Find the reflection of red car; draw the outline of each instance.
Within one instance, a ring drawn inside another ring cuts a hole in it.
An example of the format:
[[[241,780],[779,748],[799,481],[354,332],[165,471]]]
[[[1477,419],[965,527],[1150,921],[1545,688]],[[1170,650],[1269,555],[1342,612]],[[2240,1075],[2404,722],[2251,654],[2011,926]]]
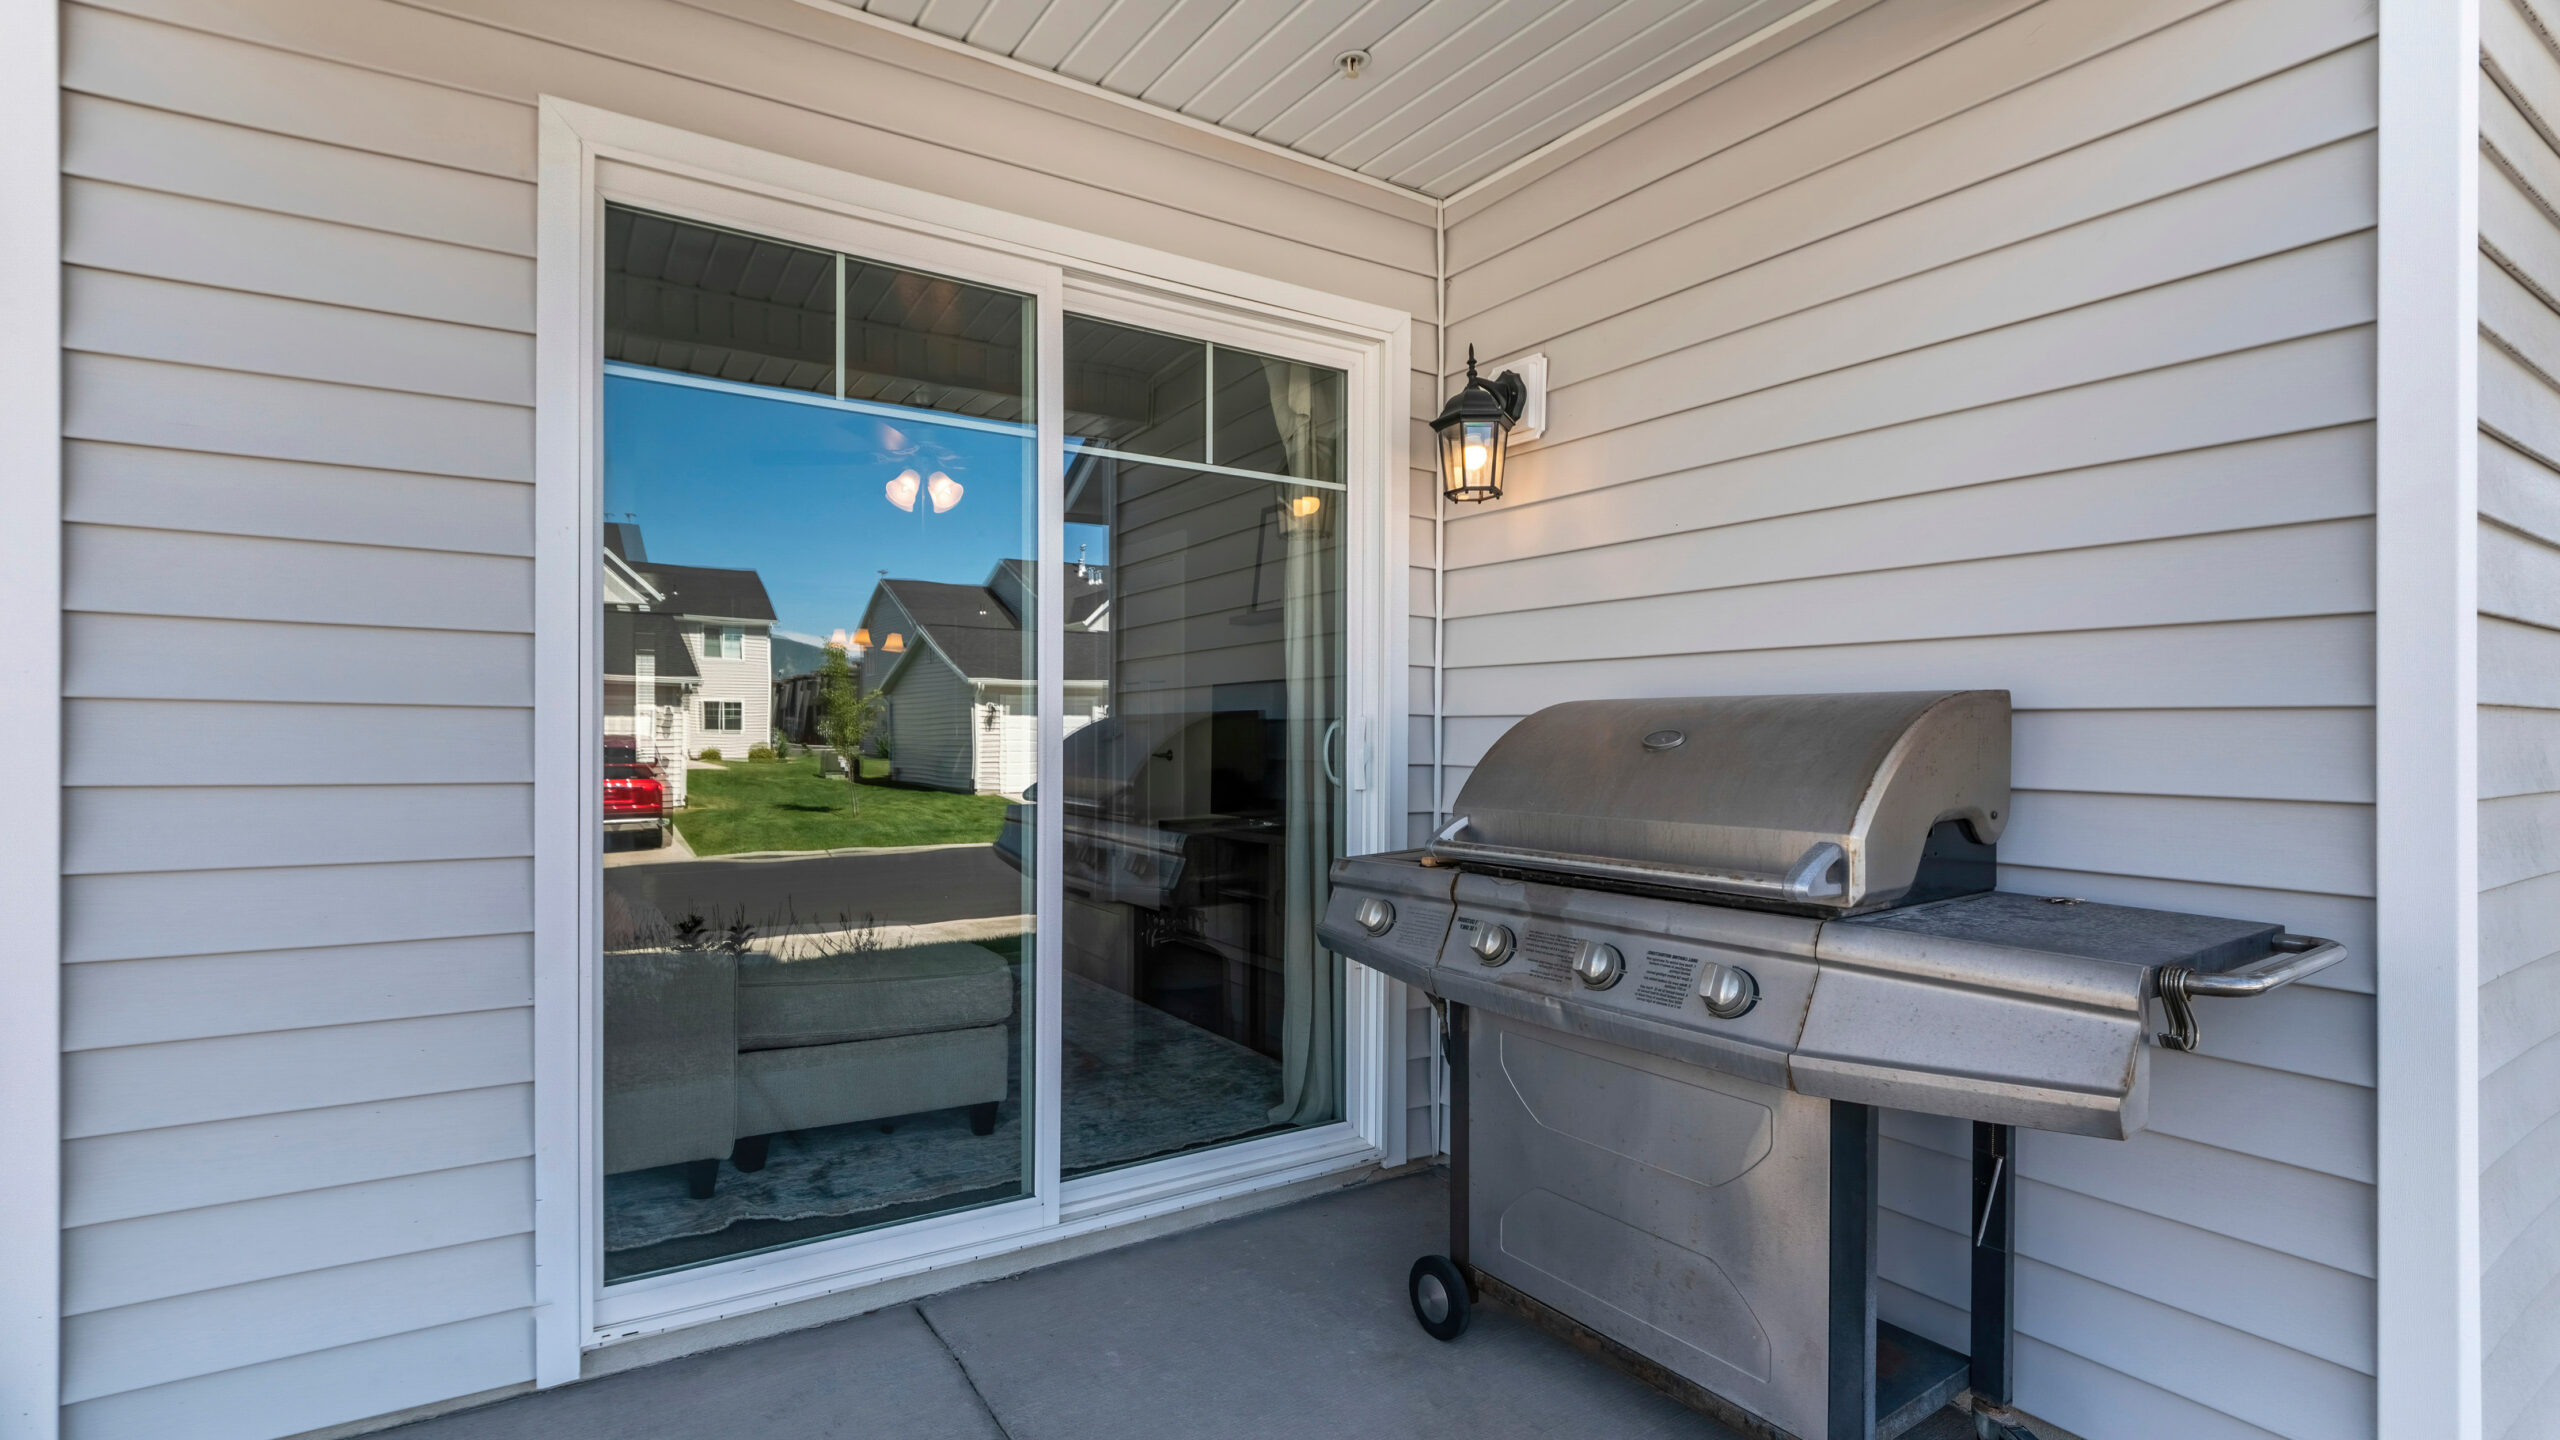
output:
[[[664,788],[654,764],[637,760],[631,747],[607,745],[603,785],[603,829],[609,835],[617,833],[645,834],[649,845],[661,844],[665,819]]]

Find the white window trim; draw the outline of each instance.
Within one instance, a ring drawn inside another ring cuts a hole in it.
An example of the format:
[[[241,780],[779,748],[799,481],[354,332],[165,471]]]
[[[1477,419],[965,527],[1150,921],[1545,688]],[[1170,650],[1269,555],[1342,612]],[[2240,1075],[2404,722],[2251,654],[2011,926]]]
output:
[[[0,1238],[0,1408],[0,1434],[50,1440],[59,1430],[62,1236],[60,844],[62,593],[61,589],[62,313],[59,7],[49,3],[0,6],[0,477],[0,601],[25,623],[14,643],[0,650],[0,675],[13,699],[0,722],[0,746],[22,779],[12,793],[11,841],[0,869],[0,906],[10,918],[0,949],[0,1150],[12,1157],[12,1196]]]
[[[537,1384],[578,1379],[584,1352],[602,1345],[881,1283],[1371,1163],[1403,1161],[1403,988],[1355,964],[1348,977],[1345,1121],[1065,1183],[1035,1197],[602,1288],[595,1128],[597,1006],[592,984],[599,846],[591,738],[602,706],[595,675],[601,314],[601,219],[604,196],[943,273],[966,273],[953,256],[975,253],[988,280],[1082,312],[1172,315],[1204,337],[1347,370],[1346,573],[1350,588],[1346,721],[1352,744],[1345,830],[1353,853],[1401,845],[1405,805],[1408,528],[1405,521],[1411,317],[1398,311],[545,96],[541,103],[538,273],[535,1108]],[[1058,1114],[1056,986],[1044,986],[1036,1023],[1043,1046],[1039,1174],[1055,1173]],[[1062,635],[1043,633],[1042,769],[1059,765]],[[1043,474],[1039,564],[1053,577],[1063,568],[1060,475]],[[1060,356],[1044,352],[1040,372],[1044,457],[1059,454]],[[1042,913],[1060,913],[1055,872],[1039,884]],[[1043,811],[1043,852],[1056,854],[1056,811]],[[1043,969],[1055,970],[1055,926],[1040,939]]]

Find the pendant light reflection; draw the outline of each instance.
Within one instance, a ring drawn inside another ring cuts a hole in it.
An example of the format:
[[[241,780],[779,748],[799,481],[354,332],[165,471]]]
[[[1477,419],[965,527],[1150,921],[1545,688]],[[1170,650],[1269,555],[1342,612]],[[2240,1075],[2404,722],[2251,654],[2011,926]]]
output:
[[[965,494],[965,487],[945,473],[937,470],[927,478],[910,469],[901,472],[885,484],[885,497],[891,505],[904,512],[914,512],[920,493],[929,500],[933,514],[946,513],[958,505]]]
[[[1303,493],[1287,498],[1278,508],[1281,528],[1284,534],[1305,535],[1321,533],[1324,500],[1319,494]]]

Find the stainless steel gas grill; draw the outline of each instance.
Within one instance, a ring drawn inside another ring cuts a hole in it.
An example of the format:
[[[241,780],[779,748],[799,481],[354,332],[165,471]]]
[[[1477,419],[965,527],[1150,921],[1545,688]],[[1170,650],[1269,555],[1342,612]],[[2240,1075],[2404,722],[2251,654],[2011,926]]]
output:
[[[1994,892],[1996,845],[2009,809],[2007,693],[1960,691],[1567,703],[1514,725],[1473,771],[1450,822],[1425,850],[1338,862],[1322,936],[1336,950],[1426,991],[1442,1015],[1452,1080],[1451,1254],[1421,1258],[1408,1279],[1418,1319],[1453,1340],[1484,1293],[1587,1343],[1730,1425],[1785,1440],[1876,1440],[1898,1434],[1970,1387],[1983,1435],[2000,1435],[2009,1389],[2011,1127],[2123,1139],[2145,1125],[2151,1047],[2193,1048],[2196,997],[2258,995],[2335,963],[2341,948],[2280,926]],[[1975,1121],[1973,1316],[1969,1357],[1875,1320],[1877,1115],[1885,1107]]]

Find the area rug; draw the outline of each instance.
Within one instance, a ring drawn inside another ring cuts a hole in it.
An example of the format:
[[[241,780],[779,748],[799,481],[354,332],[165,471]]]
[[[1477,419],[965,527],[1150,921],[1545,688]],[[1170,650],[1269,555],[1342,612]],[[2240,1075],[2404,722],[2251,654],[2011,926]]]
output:
[[[716,1194],[709,1200],[690,1199],[682,1165],[605,1177],[608,1275],[619,1278],[1019,1193],[1025,1169],[1019,1043],[1015,1043],[1011,1092],[992,1135],[975,1137],[960,1109],[903,1117],[884,1134],[880,1122],[864,1122],[776,1136],[765,1169],[749,1175],[723,1163]],[[1062,997],[1065,1038],[1061,1165],[1069,1177],[1271,1130],[1270,1110],[1281,1098],[1278,1062],[1099,984],[1069,975]]]

